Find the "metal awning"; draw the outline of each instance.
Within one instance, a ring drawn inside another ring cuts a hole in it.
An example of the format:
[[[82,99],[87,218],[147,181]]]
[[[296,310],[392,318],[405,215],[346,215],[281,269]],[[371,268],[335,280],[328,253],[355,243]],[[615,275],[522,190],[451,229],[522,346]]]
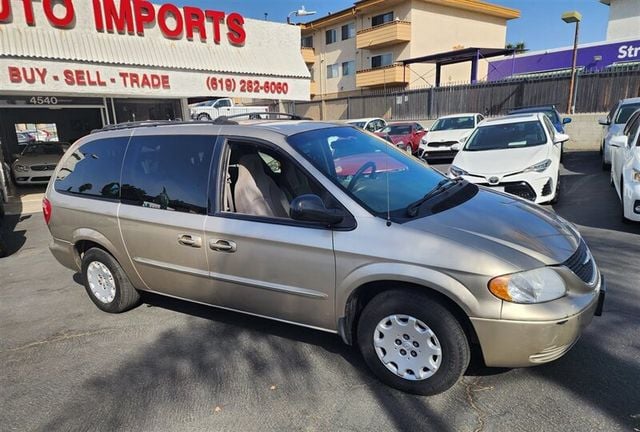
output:
[[[472,47],[424,56],[407,59],[400,61],[405,66],[417,63],[427,63],[436,64],[436,86],[440,86],[440,74],[442,66],[466,62],[470,61],[472,63],[471,80],[472,83],[477,82],[477,63],[482,58],[489,58],[514,54],[514,49],[492,48],[482,48]]]

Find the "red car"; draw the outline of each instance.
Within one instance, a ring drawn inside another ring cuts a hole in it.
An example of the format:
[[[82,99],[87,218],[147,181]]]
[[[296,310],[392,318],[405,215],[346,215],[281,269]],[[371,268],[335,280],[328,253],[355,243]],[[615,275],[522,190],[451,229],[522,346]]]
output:
[[[396,122],[394,123],[390,123],[381,131],[375,134],[386,139],[395,145],[404,150],[413,154],[417,154],[421,140],[426,134],[428,131],[416,122]]]

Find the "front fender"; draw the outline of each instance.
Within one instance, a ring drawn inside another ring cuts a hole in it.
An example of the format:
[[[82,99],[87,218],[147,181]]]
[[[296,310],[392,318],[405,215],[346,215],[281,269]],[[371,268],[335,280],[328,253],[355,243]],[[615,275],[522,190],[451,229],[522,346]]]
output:
[[[436,270],[411,264],[397,263],[373,263],[358,268],[346,276],[337,286],[336,309],[340,315],[344,313],[347,301],[353,292],[362,285],[373,282],[384,281],[394,281],[413,284],[437,291],[456,303],[469,317],[500,318],[501,301],[497,300],[481,303],[471,292],[468,288],[459,281],[451,276]]]

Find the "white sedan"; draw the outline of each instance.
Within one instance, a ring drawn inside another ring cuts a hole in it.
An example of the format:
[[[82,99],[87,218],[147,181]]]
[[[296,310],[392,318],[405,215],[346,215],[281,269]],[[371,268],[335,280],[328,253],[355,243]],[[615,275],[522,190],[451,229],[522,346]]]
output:
[[[569,139],[568,135],[558,133],[546,115],[540,113],[519,115],[487,120],[478,126],[455,157],[449,171],[449,177],[462,177],[468,181],[512,194],[537,203],[556,202],[559,196],[559,172],[562,143]]]
[[[450,115],[441,117],[436,120],[421,141],[418,155],[423,158],[428,159],[446,158],[450,159],[454,157],[458,150],[458,148],[484,118],[481,114],[477,113],[462,114]]]
[[[625,134],[614,137],[610,140],[611,154],[611,180],[621,201],[623,216],[623,221],[640,221],[640,110],[637,110],[630,118],[624,130]]]

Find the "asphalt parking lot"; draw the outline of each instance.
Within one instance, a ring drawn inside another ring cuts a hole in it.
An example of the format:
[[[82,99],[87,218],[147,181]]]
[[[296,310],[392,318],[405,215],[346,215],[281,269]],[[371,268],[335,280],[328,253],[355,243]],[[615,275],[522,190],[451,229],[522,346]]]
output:
[[[356,351],[342,344],[337,336],[154,296],[146,296],[144,305],[124,315],[109,315],[101,312],[90,302],[77,276],[56,263],[46,247],[50,237],[40,214],[13,216],[2,227],[11,255],[0,260],[0,429],[9,431],[104,430],[326,431],[331,430],[366,431],[416,430],[457,431],[640,431],[640,225],[623,225],[619,203],[609,184],[609,175],[601,171],[597,152],[567,153],[562,174],[561,197],[554,210],[579,227],[607,279],[609,289],[603,317],[595,318],[573,350],[555,363],[528,369],[490,369],[474,366],[459,384],[444,394],[429,398],[407,395],[382,385],[368,372]]]

